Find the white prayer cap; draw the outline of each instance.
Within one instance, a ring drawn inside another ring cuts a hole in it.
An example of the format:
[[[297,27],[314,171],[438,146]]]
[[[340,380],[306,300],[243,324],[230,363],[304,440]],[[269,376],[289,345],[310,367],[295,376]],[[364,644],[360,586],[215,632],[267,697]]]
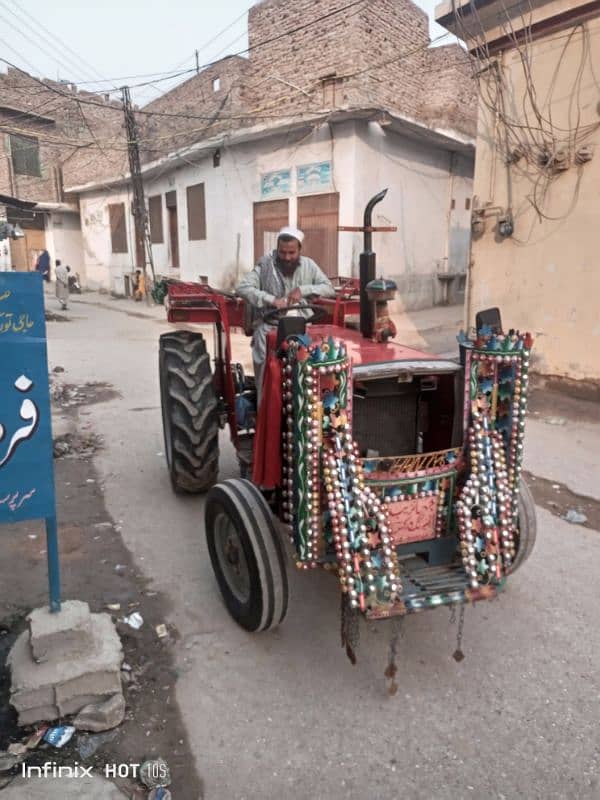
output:
[[[304,233],[300,230],[292,226],[286,226],[281,229],[278,234],[278,238],[282,236],[288,236],[293,238],[297,240],[301,245],[304,238]]]

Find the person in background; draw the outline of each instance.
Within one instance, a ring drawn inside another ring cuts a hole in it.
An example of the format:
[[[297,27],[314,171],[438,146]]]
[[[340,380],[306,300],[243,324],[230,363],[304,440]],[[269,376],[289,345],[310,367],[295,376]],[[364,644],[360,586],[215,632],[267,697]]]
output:
[[[141,269],[137,269],[134,276],[133,289],[133,295],[135,302],[143,300],[145,293],[145,278]]]
[[[67,310],[67,307],[69,295],[69,279],[70,267],[62,265],[60,260],[57,259],[55,272],[56,282],[56,296],[59,301],[62,310]]]
[[[266,339],[268,330],[273,327],[262,322],[262,314],[270,308],[284,309],[289,306],[305,305],[311,296],[335,297],[335,290],[329,279],[312,259],[301,254],[304,233],[294,227],[284,227],[278,232],[277,249],[259,259],[254,269],[246,274],[235,291],[257,310],[260,316],[252,338],[252,351],[258,404],[261,396],[263,369],[266,356]]]
[[[40,252],[37,258],[35,266],[35,270],[41,273],[43,278],[46,282],[50,282],[50,256],[47,250],[45,249]]]

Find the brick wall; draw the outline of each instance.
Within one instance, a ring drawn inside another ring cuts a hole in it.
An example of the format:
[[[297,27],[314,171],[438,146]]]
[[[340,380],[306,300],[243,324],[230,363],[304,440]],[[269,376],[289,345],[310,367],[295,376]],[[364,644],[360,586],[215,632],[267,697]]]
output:
[[[248,15],[249,57],[226,57],[143,107],[138,115],[142,163],[162,157],[174,150],[217,133],[260,122],[276,122],[278,118],[322,112],[334,108],[381,108],[406,115],[432,126],[453,127],[471,135],[475,131],[476,89],[466,54],[457,46],[429,48],[428,16],[409,0],[363,0],[348,8],[349,0],[264,0],[251,8]],[[16,127],[39,136],[43,177],[9,176],[6,137],[0,137],[0,193],[15,194],[34,200],[58,200],[53,167],[62,166],[64,186],[78,185],[129,172],[121,104],[45,79],[45,88],[24,73],[13,69],[0,76],[0,103],[54,118],[54,126],[43,126],[23,117],[18,125],[0,113],[0,124],[5,132]],[[202,119],[170,118],[159,113],[188,114]],[[217,92],[212,85],[215,77],[221,82]],[[299,27],[294,34],[281,35]],[[326,14],[326,19],[310,24]]]
[[[468,54],[459,45],[454,44],[432,48],[427,53],[427,67],[425,75],[424,101],[418,115],[426,122],[441,127],[447,125],[471,136],[475,136],[477,125],[477,85],[473,75],[473,64]]]
[[[257,105],[257,101],[252,92],[250,76],[252,69],[247,59],[238,57],[227,57],[184,82],[142,108],[143,114],[137,115],[143,140],[143,161],[153,160],[199,139],[226,129],[239,127],[243,122],[241,116],[245,110]],[[150,116],[149,112],[187,114],[203,118],[200,119],[170,118],[158,115]],[[215,91],[214,80],[219,80],[219,87]]]
[[[429,39],[427,14],[408,0],[377,0],[367,4],[360,16],[362,37],[365,59],[369,68],[362,76],[361,87],[365,104],[398,111],[411,117],[417,116],[422,97],[423,85]]]
[[[280,36],[286,31],[307,25],[310,21],[348,5],[348,0],[329,0],[323,3],[316,3],[312,0],[264,0],[250,9],[248,18],[249,56],[255,70],[255,80],[260,80],[262,99],[272,113],[284,115],[307,111],[320,111],[332,104],[322,83],[324,79],[349,75],[365,66],[360,39],[360,26],[359,13],[363,3],[339,13],[290,35]],[[344,79],[335,89],[335,106],[357,105],[356,80]],[[261,43],[276,39],[267,45]]]
[[[7,106],[16,111],[0,111],[0,192],[33,201],[59,202],[63,199],[60,177],[56,170],[60,168],[65,186],[93,180],[100,174],[114,173],[122,164],[126,145],[123,130],[123,115],[118,103],[107,102],[102,95],[78,91],[70,86],[45,79],[42,84],[20,70],[9,68],[6,73],[0,73],[0,106]],[[8,136],[11,132],[38,138],[41,177],[18,175],[12,171]],[[37,120],[22,111],[46,117],[49,121]],[[88,105],[84,101],[92,101],[100,106]]]
[[[409,0],[370,0],[336,14],[331,13],[348,5],[348,0],[332,0],[317,4],[309,0],[264,0],[250,9],[248,27],[253,81],[259,76],[264,98],[282,114],[305,112],[340,107],[376,107],[398,112],[431,124],[441,121],[445,124],[454,123],[470,133],[474,130],[476,110],[476,89],[465,54],[458,46],[429,48],[428,15]],[[302,30],[263,46],[262,43],[303,25]],[[326,14],[331,16],[313,25],[306,24]]]

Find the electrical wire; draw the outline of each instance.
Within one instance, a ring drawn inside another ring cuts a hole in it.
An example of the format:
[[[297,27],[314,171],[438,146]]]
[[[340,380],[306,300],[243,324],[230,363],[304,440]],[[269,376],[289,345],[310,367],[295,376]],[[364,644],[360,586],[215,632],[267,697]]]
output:
[[[354,0],[352,2],[309,21],[279,34],[261,41],[232,55],[241,55],[256,50],[280,39],[298,32],[359,5],[363,4],[366,0]],[[150,111],[139,109],[135,113],[146,115],[153,115],[168,118],[205,120],[211,117],[208,115],[188,114],[168,112]],[[105,104],[95,100],[79,98],[79,102],[89,105],[94,105],[105,108]],[[53,87],[48,86],[50,90],[67,97],[65,93]],[[6,59],[0,58],[1,61],[14,68],[19,69]],[[46,87],[46,84],[32,75],[31,78]],[[394,58],[379,65],[381,67],[398,59]],[[237,118],[245,118],[247,115],[238,115]],[[212,65],[213,61],[201,68]],[[367,67],[363,72],[369,71]],[[397,58],[405,57],[402,55]]]
[[[341,14],[358,5],[363,4],[366,0],[352,0],[352,2],[317,17],[302,24],[256,43],[229,55],[230,57],[241,56],[254,51],[313,26],[334,16]],[[212,60],[203,64],[184,71],[180,74],[185,74],[206,69],[216,64],[216,60]],[[130,85],[130,89],[140,88],[160,81],[173,79],[176,75],[170,75],[164,78],[159,78],[154,81],[146,81],[142,83]],[[0,60],[14,68],[19,68],[4,59]],[[103,79],[102,82],[113,82],[109,79]],[[241,17],[233,22],[226,30],[238,21]],[[209,40],[209,44],[218,38],[218,34],[213,40]],[[75,80],[74,85],[78,85]]]
[[[28,25],[27,21],[21,17],[4,3],[0,1],[0,5],[4,11],[12,15],[17,21],[18,25],[6,18],[0,15],[0,17],[12,32],[17,34],[30,43],[38,50],[45,54],[49,59],[68,72],[72,72],[73,68],[73,63],[69,63],[66,56],[63,58],[55,48],[56,43],[52,43],[47,37],[41,35],[29,29],[33,36],[23,30],[19,25]],[[36,35],[36,39],[32,38]]]
[[[156,143],[163,141],[168,141],[193,135],[197,138],[217,121],[264,120],[300,118],[314,113],[306,110],[297,113],[289,112],[282,114],[266,114],[270,107],[280,104],[283,98],[277,98],[272,103],[224,118],[222,114],[214,114],[200,117],[206,124],[201,127],[175,131],[159,136],[145,136],[141,138],[139,143],[146,146],[152,152],[157,152]],[[92,141],[77,142],[47,135],[39,137],[41,141],[52,144],[85,149],[95,144],[100,149],[103,142],[90,130]],[[391,59],[387,59],[366,69],[360,70],[341,77],[348,78],[368,71],[382,68],[390,63],[410,56],[419,50],[429,48],[427,44],[402,53]],[[59,90],[58,94],[73,102],[77,103],[82,113],[83,119],[87,121],[80,106],[90,104],[76,95],[65,95]],[[315,89],[321,87],[321,81],[317,80],[299,91],[314,93]],[[20,129],[13,125],[3,126],[4,130],[25,134],[31,134],[30,130]],[[126,150],[126,141],[122,147],[115,146],[114,142],[116,137],[112,137],[107,143],[111,150]],[[200,115],[180,114],[169,114],[168,117],[181,118],[199,118]],[[117,106],[112,106],[107,109],[103,103],[102,108],[118,113],[120,119],[121,109]],[[54,88],[41,83],[46,90]],[[222,102],[220,110],[225,106]],[[434,40],[441,39],[443,35]],[[98,105],[95,101],[92,105]]]
[[[72,48],[56,34],[50,31],[34,16],[25,9],[15,0],[11,0],[12,4],[29,20],[29,25],[35,26],[48,36],[55,43],[60,44],[63,49],[63,55],[74,63],[79,62],[83,65],[86,71],[89,71],[89,74],[95,74],[102,79],[103,77],[93,66],[87,62]],[[71,56],[68,55],[70,52]]]
[[[514,4],[508,7],[500,0],[504,16],[501,27],[519,62],[524,87],[519,121],[514,103],[516,96],[507,85],[503,60],[491,58],[487,44],[485,28],[482,24],[474,0],[468,8],[480,30],[476,31],[472,25],[467,26],[461,12],[455,7],[455,17],[463,39],[470,44],[474,59],[481,68],[478,72],[481,101],[502,127],[502,135],[498,140],[499,154],[506,166],[509,209],[512,204],[512,171],[531,183],[531,190],[525,201],[535,212],[539,221],[546,220],[559,222],[569,216],[577,205],[583,173],[582,167],[578,166],[578,177],[566,209],[561,214],[549,213],[546,207],[551,187],[565,173],[561,164],[571,165],[574,161],[577,150],[586,139],[600,127],[600,123],[594,120],[582,125],[582,84],[587,64],[594,78],[588,27],[584,24],[577,25],[567,34],[550,37],[550,41],[566,38],[551,75],[545,98],[540,101],[533,71],[534,59],[532,24],[532,4],[528,0],[529,14],[527,19],[522,5]],[[563,66],[568,49],[574,47],[576,40],[580,42],[581,51],[577,68],[570,89],[562,88],[561,97],[567,96],[566,125],[559,125],[553,112],[555,90],[564,71]],[[512,9],[518,9],[515,18],[520,16],[520,31],[514,29]],[[526,214],[526,204],[514,217]],[[512,87],[519,82],[512,71]],[[509,113],[507,100],[509,96],[513,102]]]
[[[235,121],[242,122],[276,119],[299,119],[310,114],[314,117],[314,112],[306,111],[271,114],[266,112],[286,99],[293,99],[299,91],[312,96],[323,83],[317,79],[304,88],[298,87],[294,93],[284,98],[280,97],[268,104],[226,116],[222,112],[230,98],[226,96],[217,111],[211,115],[159,112],[141,109],[135,112],[148,117],[157,117],[201,120],[205,123],[202,127],[173,132],[160,136],[149,136],[141,138],[140,143],[150,149],[154,145],[152,152],[158,152],[156,145],[159,141],[170,142],[179,137],[203,134],[215,124]],[[108,104],[62,91],[32,76],[26,76],[41,86],[40,92],[49,90],[67,101],[76,103],[93,139],[88,141],[75,143],[67,140],[54,139],[53,144],[82,150],[94,147],[101,149],[104,142],[111,151],[125,151],[127,147],[121,147],[116,144],[119,140],[125,145],[123,137],[116,136],[109,140],[101,139],[91,129],[83,111],[84,106],[97,106],[106,111],[114,111],[117,115],[122,113],[120,106]],[[365,4],[365,0],[358,0],[302,25],[255,44],[240,53],[247,52],[275,41],[348,9],[358,7],[352,15],[357,14]],[[360,70],[343,75],[340,79],[348,79],[358,75],[379,70],[392,63],[411,56],[419,51],[429,49],[430,43],[423,45],[404,52]],[[450,35],[446,33],[433,40],[432,44]],[[20,69],[5,59],[0,59],[12,67]],[[243,76],[236,81],[242,84]],[[326,113],[320,120],[328,118]],[[346,15],[343,25],[350,15]]]

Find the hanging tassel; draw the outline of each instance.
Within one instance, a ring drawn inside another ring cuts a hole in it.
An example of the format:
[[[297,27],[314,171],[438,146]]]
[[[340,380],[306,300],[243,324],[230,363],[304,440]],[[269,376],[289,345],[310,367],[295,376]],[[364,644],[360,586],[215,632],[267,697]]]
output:
[[[356,665],[356,650],[358,646],[360,633],[359,626],[360,613],[358,609],[350,607],[349,596],[345,593],[341,593],[341,646],[345,648],[347,657],[353,665]]]
[[[389,695],[393,696],[397,693],[398,687],[395,678],[397,671],[396,661],[398,641],[402,633],[403,617],[395,617],[391,620],[392,628],[392,634],[390,639],[388,664],[384,673],[385,677],[389,682],[387,687]]]
[[[460,608],[457,635],[457,646],[453,656],[454,660],[459,663],[465,658],[464,653],[462,650],[462,644],[465,610],[465,604],[463,603]],[[453,610],[453,616],[454,614],[454,608]]]

